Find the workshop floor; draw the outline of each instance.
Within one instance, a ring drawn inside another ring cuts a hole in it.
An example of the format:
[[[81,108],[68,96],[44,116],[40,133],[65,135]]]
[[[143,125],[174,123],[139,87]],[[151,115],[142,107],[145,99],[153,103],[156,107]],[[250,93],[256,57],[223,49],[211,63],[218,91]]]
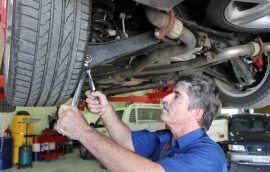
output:
[[[10,169],[2,171],[5,172],[13,172],[17,171],[22,172],[103,172],[107,171],[100,168],[100,164],[95,160],[82,160],[80,157],[78,149],[75,149],[73,153],[69,153],[67,154],[63,157],[48,162],[46,161],[34,161],[33,163],[33,167],[26,167],[18,169],[17,167],[14,167]]]
[[[3,170],[3,172],[13,172],[17,171],[22,172],[103,172],[108,171],[101,168],[99,163],[95,160],[83,160],[80,158],[78,149],[75,149],[73,153],[66,154],[65,157],[62,157],[55,160],[49,161],[51,162],[43,161],[33,162],[33,168],[27,167],[19,169],[16,167],[7,170]],[[270,171],[270,167],[256,167],[244,166],[240,166],[235,169],[236,170],[231,170],[231,172],[268,172]]]

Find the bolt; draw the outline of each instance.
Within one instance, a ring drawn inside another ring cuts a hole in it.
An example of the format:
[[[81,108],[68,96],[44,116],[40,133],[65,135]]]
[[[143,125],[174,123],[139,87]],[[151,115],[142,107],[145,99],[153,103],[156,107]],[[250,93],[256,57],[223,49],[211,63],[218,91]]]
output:
[[[159,31],[155,31],[154,35],[157,37],[159,37],[160,33]]]

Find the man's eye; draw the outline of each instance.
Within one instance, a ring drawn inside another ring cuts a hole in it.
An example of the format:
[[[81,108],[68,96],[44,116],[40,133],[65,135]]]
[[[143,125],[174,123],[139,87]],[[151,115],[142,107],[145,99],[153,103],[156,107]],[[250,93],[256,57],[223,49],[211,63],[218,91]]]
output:
[[[182,100],[182,96],[178,94],[175,94],[174,99],[178,101],[181,101]]]

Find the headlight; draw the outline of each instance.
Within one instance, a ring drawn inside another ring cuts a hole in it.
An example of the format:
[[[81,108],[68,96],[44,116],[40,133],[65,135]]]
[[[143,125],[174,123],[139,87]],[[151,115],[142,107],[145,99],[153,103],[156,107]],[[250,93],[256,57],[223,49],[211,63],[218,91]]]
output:
[[[229,144],[228,147],[229,150],[234,151],[246,151],[245,147],[242,145],[235,145]]]

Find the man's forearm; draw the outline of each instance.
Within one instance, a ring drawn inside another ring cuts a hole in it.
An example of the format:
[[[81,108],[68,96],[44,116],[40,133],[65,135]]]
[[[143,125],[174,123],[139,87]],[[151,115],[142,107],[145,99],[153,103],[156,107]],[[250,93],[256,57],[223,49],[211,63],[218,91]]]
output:
[[[131,131],[127,125],[122,122],[121,119],[119,119],[114,110],[112,106],[110,106],[110,111],[109,109],[108,114],[106,114],[102,117],[104,121],[106,128],[108,131],[112,139],[122,146],[130,150],[134,151],[134,149],[131,140]]]
[[[162,167],[157,163],[155,163],[145,158],[141,157],[130,151],[120,146],[110,139],[102,135],[92,128],[88,128],[80,134],[80,136],[79,140],[97,159],[110,171],[132,172],[134,171],[138,172],[138,171],[142,172],[146,171],[149,172],[153,171],[154,172],[162,172],[164,171]]]

